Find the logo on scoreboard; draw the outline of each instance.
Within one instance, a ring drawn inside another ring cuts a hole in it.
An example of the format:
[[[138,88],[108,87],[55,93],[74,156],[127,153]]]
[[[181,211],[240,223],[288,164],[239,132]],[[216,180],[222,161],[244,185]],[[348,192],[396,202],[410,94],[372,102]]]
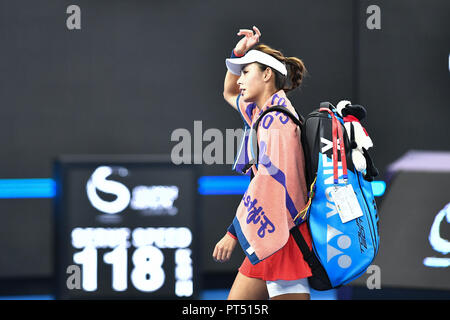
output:
[[[122,212],[129,207],[134,210],[139,211],[147,215],[176,215],[178,210],[174,205],[174,201],[178,198],[179,190],[177,186],[155,185],[146,186],[142,185],[136,186],[131,190],[121,182],[113,180],[110,176],[114,174],[124,177],[128,177],[128,170],[122,167],[101,166],[95,169],[87,182],[86,187],[87,196],[92,206],[104,214],[112,215],[116,215]],[[101,196],[102,193],[110,195],[107,197],[113,200],[104,199],[105,195]]]

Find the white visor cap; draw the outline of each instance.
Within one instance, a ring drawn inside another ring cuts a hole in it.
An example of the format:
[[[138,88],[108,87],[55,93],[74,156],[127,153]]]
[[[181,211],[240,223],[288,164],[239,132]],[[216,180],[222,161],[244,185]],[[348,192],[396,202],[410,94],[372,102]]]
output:
[[[244,66],[250,63],[257,62],[270,67],[276,70],[282,74],[282,75],[287,76],[287,70],[285,65],[281,62],[275,58],[270,55],[258,50],[249,50],[243,57],[237,58],[230,58],[226,59],[226,65],[228,70],[235,75],[240,76],[241,70]]]

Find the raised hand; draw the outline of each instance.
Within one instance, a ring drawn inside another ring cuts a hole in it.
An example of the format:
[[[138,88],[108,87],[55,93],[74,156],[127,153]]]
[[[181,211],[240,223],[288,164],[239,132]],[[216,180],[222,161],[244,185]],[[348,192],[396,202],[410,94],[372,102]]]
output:
[[[261,37],[261,33],[259,29],[255,26],[252,27],[254,31],[247,29],[240,29],[237,35],[242,35],[246,36],[242,38],[237,44],[234,49],[236,54],[241,55],[245,54],[249,49],[257,43],[259,42],[259,38]]]

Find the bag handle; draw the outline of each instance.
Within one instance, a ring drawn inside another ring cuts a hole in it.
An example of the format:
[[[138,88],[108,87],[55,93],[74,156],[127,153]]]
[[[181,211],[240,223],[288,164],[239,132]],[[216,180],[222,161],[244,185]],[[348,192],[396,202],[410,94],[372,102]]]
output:
[[[333,148],[333,166],[334,184],[336,185],[339,183],[338,178],[338,147],[337,140],[339,135],[340,145],[340,149],[341,159],[343,170],[343,175],[344,183],[347,184],[348,180],[347,161],[346,161],[344,141],[342,127],[331,108],[327,108],[321,107],[318,111],[324,112],[328,112],[332,119],[332,126]]]

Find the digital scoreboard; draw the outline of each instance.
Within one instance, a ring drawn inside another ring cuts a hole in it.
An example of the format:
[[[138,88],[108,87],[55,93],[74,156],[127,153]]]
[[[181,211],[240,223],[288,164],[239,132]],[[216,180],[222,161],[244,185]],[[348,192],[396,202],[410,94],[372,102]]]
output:
[[[118,298],[123,299],[176,299],[181,298],[194,299],[198,298],[199,284],[198,246],[199,232],[197,224],[199,203],[197,194],[198,167],[190,165],[175,165],[170,162],[170,158],[138,156],[134,157],[122,156],[103,158],[87,156],[63,156],[56,161],[54,171],[56,185],[55,208],[55,255],[56,299]]]

